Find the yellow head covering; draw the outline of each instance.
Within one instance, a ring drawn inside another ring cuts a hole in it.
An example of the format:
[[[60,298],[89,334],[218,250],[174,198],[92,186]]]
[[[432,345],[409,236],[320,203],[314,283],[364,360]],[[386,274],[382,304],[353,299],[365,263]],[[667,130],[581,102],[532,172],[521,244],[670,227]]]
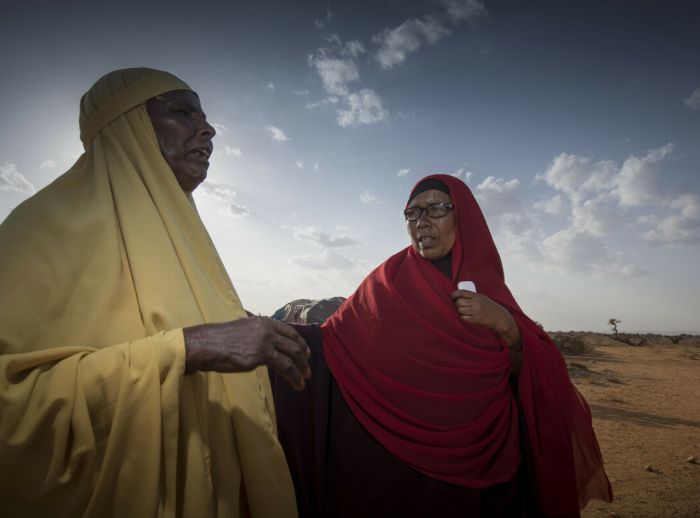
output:
[[[50,515],[171,515],[209,516],[248,513],[262,516],[295,513],[293,492],[283,453],[275,437],[274,414],[266,371],[232,375],[198,374],[184,378],[184,348],[181,328],[195,324],[240,319],[246,314],[191,200],[182,190],[161,153],[144,102],[157,94],[191,87],[170,74],[145,68],[115,71],[101,78],[81,99],[80,128],[86,151],[69,171],[17,208],[0,227],[0,465],[12,478],[0,474],[0,499],[9,510],[27,512],[29,500],[39,513],[50,509]]]

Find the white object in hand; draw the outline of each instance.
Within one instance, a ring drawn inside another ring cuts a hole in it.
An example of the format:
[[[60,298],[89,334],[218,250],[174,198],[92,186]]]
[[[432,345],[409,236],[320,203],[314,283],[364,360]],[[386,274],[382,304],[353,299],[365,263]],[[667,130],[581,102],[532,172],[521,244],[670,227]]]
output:
[[[458,289],[471,291],[476,293],[476,288],[474,282],[470,281],[460,281],[458,284]]]

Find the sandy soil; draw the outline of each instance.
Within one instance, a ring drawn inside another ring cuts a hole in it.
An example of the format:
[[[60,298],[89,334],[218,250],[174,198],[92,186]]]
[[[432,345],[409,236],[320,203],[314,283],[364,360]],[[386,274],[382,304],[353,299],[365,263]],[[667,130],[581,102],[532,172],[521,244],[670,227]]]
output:
[[[582,338],[592,348],[588,353],[566,356],[573,381],[589,402],[594,420],[594,424],[615,496],[613,504],[591,501],[583,512],[584,518],[603,517],[700,517],[700,337],[687,338],[676,344],[663,337],[651,338],[648,343],[640,347],[630,346],[610,340],[606,335],[582,334]]]

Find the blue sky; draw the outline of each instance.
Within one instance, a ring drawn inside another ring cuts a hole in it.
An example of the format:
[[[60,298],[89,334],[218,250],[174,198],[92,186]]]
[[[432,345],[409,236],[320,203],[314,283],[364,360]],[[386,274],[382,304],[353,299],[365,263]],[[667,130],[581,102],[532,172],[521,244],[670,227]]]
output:
[[[400,211],[411,187],[422,175],[439,171],[460,176],[478,197],[504,260],[508,284],[526,312],[551,330],[607,330],[606,321],[615,316],[625,331],[700,332],[700,35],[700,6],[691,2],[596,1],[536,2],[458,0],[149,3],[25,2],[6,8],[0,26],[3,113],[0,124],[0,220],[17,204],[69,168],[81,152],[77,120],[79,98],[99,76],[113,69],[136,66],[158,67],[180,76],[197,90],[210,119],[218,128],[209,180],[194,193],[197,205],[247,309],[267,315],[290,300],[350,294],[369,271],[409,243]]]

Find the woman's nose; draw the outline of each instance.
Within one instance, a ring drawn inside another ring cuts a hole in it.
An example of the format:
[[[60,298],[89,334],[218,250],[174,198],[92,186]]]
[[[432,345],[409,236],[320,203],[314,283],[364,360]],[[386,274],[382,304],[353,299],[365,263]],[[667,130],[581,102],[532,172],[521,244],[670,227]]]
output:
[[[429,225],[430,224],[430,220],[426,210],[422,211],[417,221],[417,226],[421,227],[425,227]]]
[[[205,120],[203,120],[198,132],[200,136],[208,138],[212,138],[216,135],[216,131],[213,126],[212,126]]]

